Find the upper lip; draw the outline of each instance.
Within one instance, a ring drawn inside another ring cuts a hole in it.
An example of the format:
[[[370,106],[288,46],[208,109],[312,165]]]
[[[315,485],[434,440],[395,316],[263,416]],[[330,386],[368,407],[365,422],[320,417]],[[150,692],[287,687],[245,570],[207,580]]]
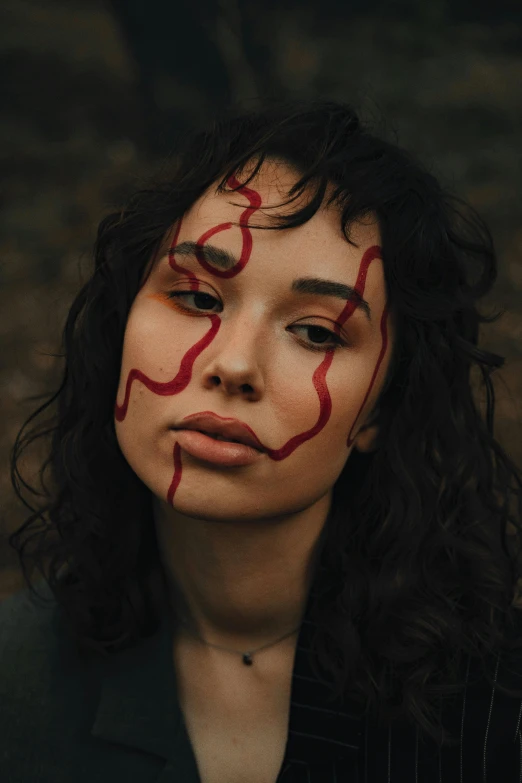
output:
[[[175,429],[191,429],[211,434],[220,435],[227,439],[236,440],[244,444],[252,447],[260,451],[264,450],[258,439],[249,426],[236,419],[230,418],[222,418],[212,412],[202,412],[189,415],[183,419]]]

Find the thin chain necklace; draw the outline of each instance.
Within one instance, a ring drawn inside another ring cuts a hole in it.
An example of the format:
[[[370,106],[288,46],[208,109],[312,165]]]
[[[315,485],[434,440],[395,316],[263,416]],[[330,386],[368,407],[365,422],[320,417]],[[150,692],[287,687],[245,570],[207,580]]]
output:
[[[252,656],[256,653],[264,649],[274,645],[295,633],[295,632],[299,630],[300,626],[289,632],[275,641],[264,645],[252,651],[246,652],[242,652],[219,646],[205,641],[199,635],[194,633],[188,624],[180,618],[180,621],[198,641],[208,646],[241,655],[243,663],[246,665],[253,665],[253,660]]]

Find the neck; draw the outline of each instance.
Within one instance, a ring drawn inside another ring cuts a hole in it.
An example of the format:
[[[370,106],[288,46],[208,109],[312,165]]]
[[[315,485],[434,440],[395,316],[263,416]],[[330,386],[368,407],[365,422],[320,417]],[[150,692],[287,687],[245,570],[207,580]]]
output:
[[[302,621],[314,575],[318,543],[329,510],[330,498],[326,497],[313,507],[283,520],[227,522],[218,522],[189,518],[154,499],[154,514],[159,549],[171,606],[175,616],[183,618],[192,631],[208,642],[247,649],[269,642],[299,627]]]

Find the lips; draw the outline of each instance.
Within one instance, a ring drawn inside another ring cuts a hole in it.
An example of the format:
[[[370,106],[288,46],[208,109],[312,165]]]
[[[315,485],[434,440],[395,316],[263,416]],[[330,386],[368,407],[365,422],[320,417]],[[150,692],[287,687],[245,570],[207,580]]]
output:
[[[236,419],[226,418],[222,418],[212,412],[201,412],[186,417],[173,429],[190,429],[198,431],[211,436],[218,435],[229,441],[235,441],[252,447],[260,451],[265,451],[254,432],[244,423]]]

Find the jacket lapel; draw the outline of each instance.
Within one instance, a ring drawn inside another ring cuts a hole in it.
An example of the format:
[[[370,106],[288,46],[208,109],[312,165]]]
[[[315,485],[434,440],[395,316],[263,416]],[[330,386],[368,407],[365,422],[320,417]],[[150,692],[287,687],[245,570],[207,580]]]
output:
[[[297,644],[292,683],[288,741],[284,760],[301,763],[308,762],[312,767],[342,760],[354,769],[352,780],[356,780],[357,759],[363,733],[362,709],[356,701],[347,698],[328,701],[328,688],[316,678],[309,661],[309,655],[312,634],[316,626],[309,618],[309,605],[301,628]]]
[[[102,662],[102,679],[99,706],[90,732],[93,736],[151,753],[167,759],[177,750],[177,745],[183,739],[181,711],[176,699],[176,687],[172,661],[171,628],[168,616],[163,616],[160,631],[142,641],[134,647],[127,649]]]

